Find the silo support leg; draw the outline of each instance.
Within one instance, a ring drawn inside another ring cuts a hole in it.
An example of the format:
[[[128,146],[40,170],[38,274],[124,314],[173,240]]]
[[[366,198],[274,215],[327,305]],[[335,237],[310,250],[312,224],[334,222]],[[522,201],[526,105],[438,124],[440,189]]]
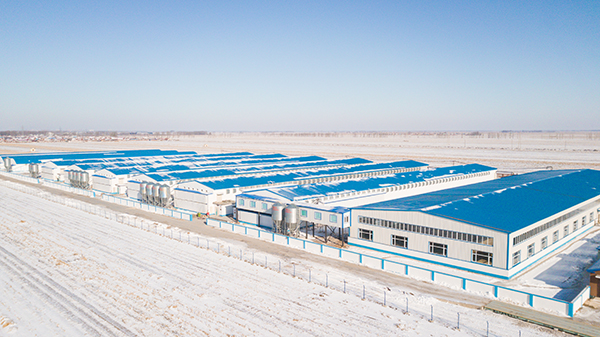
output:
[[[305,223],[305,237],[307,240],[308,236],[308,223]]]

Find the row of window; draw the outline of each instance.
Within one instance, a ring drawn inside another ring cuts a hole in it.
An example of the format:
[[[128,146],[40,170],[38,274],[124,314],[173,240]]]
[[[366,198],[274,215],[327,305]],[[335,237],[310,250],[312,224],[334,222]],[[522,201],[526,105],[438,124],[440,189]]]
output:
[[[521,261],[521,250],[513,253],[513,266],[518,265]],[[527,258],[533,256],[536,252],[535,243],[533,243],[527,246]],[[548,237],[546,236],[541,238],[541,250],[547,249],[548,245]],[[553,231],[552,240],[552,244],[553,244],[559,241],[559,230]],[[563,227],[563,238],[568,236],[570,233],[570,229],[568,224]],[[574,232],[578,230],[578,220],[574,220],[572,227]],[[582,219],[582,228],[586,223],[586,215]],[[590,219],[589,223],[593,223],[593,213],[590,213]]]
[[[441,237],[451,239],[486,245],[493,246],[493,238],[485,236],[454,231],[446,230],[423,226],[373,218],[360,216],[358,218],[359,223],[385,227],[395,229],[411,232]]]
[[[513,238],[513,246],[518,244],[534,236],[555,226],[567,219],[585,211],[584,207],[579,209],[575,210],[541,225]],[[586,222],[585,219],[585,215],[582,220],[582,226],[585,226]],[[590,213],[590,223],[593,219],[593,213]],[[588,208],[589,206],[585,207]]]
[[[493,253],[475,250],[472,250],[472,262],[474,262],[488,265],[492,265],[493,261]],[[442,256],[448,256],[448,245],[440,243],[433,242],[429,242],[429,253]],[[391,237],[391,244],[396,247],[404,248],[408,249],[408,238],[403,236],[393,235]],[[358,237],[365,240],[373,241],[373,231],[361,228],[358,228]]]

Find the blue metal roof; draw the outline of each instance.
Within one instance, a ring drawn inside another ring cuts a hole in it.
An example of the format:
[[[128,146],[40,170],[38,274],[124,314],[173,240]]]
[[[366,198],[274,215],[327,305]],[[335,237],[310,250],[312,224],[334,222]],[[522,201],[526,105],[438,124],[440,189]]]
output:
[[[477,164],[464,165],[434,169],[427,171],[422,171],[398,173],[390,175],[359,178],[345,181],[324,182],[315,184],[276,188],[269,191],[289,200],[295,200],[310,199],[343,193],[368,190],[381,188],[402,185],[436,179],[443,177],[458,176],[474,173],[495,170],[495,168]]]
[[[339,168],[327,168],[311,170],[300,172],[281,173],[263,176],[252,176],[206,181],[201,184],[213,189],[222,189],[239,187],[243,187],[272,184],[276,183],[291,182],[298,180],[310,179],[322,177],[338,175],[342,172],[349,173],[359,173],[363,171],[363,166],[367,167],[367,171],[372,171],[372,167],[369,165],[361,165],[350,168],[349,170],[343,170]],[[418,162],[410,161],[405,162],[412,167]]]
[[[417,211],[507,233],[512,233],[590,199],[600,196],[600,171],[592,170],[557,170],[555,171],[541,171],[520,175],[512,176],[485,182],[404,198],[372,204],[356,208],[361,209],[407,211]]]
[[[40,163],[44,161],[57,160],[96,159],[134,157],[147,157],[156,156],[177,155],[183,152],[171,150],[148,149],[150,150],[124,150],[112,151],[90,152],[74,152],[39,153],[13,154],[3,155],[3,157],[8,157],[14,159],[15,163],[17,164]]]
[[[593,273],[600,271],[600,260],[597,261],[586,270],[588,271],[586,272]]]
[[[214,178],[236,175],[249,174],[262,174],[274,171],[275,172],[311,168],[325,168],[330,166],[353,165],[364,163],[369,163],[370,161],[359,158],[351,158],[348,159],[328,161],[328,160],[313,162],[304,162],[276,165],[264,166],[232,167],[185,171],[162,173],[153,173],[145,174],[149,177],[158,182],[186,180]],[[230,178],[234,180],[239,178]]]

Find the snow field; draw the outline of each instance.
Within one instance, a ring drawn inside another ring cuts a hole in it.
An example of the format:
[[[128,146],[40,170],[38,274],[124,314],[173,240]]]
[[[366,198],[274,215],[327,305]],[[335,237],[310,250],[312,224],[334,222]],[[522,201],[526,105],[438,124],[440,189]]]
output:
[[[157,223],[147,222],[78,201],[57,197],[37,190],[41,196],[66,203],[71,207],[13,190],[20,184],[2,183],[0,189],[0,313],[3,322],[0,332],[1,336],[104,336],[227,335],[387,335],[454,336],[486,334],[486,321],[490,322],[490,335],[501,335],[546,336],[552,332],[487,312],[462,307],[438,301],[431,297],[407,292],[401,289],[389,289],[386,303],[395,307],[383,306],[368,299],[377,295],[366,293],[367,300],[361,300],[362,285],[383,295],[383,286],[370,280],[347,274],[327,266],[311,265],[311,282],[307,282],[306,269],[296,267],[297,277],[290,277],[290,269],[304,261],[282,260],[282,273],[277,272],[278,258],[246,249],[243,243],[208,240],[209,249],[198,249],[206,238]],[[243,250],[243,260],[228,256],[230,248],[232,253]],[[455,330],[457,313],[461,314],[461,331]],[[347,280],[347,294],[340,290],[340,280]],[[323,275],[329,275],[329,287],[321,286]],[[428,322],[431,304],[435,310],[433,323]],[[401,308],[408,297],[409,313],[405,314]],[[266,256],[269,269],[259,266]],[[108,215],[108,219],[88,212]],[[252,253],[255,264],[248,263]]]

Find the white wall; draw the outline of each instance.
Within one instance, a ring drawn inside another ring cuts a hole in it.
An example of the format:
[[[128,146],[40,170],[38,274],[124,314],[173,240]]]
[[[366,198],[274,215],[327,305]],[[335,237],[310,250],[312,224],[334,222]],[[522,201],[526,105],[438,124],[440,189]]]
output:
[[[380,211],[355,209],[351,213],[351,221],[352,225],[350,228],[349,243],[379,249],[447,264],[458,264],[465,268],[480,270],[506,269],[507,234],[442,218],[419,212]],[[364,216],[373,218],[405,223],[465,233],[492,237],[494,241],[492,246],[401,230],[379,226],[359,223],[358,216]],[[493,253],[492,267],[478,263],[471,262],[473,250]],[[429,253],[429,241],[448,245],[448,255],[445,257]],[[408,237],[408,249],[392,246],[392,235]],[[358,238],[359,228],[373,231],[373,241]]]

